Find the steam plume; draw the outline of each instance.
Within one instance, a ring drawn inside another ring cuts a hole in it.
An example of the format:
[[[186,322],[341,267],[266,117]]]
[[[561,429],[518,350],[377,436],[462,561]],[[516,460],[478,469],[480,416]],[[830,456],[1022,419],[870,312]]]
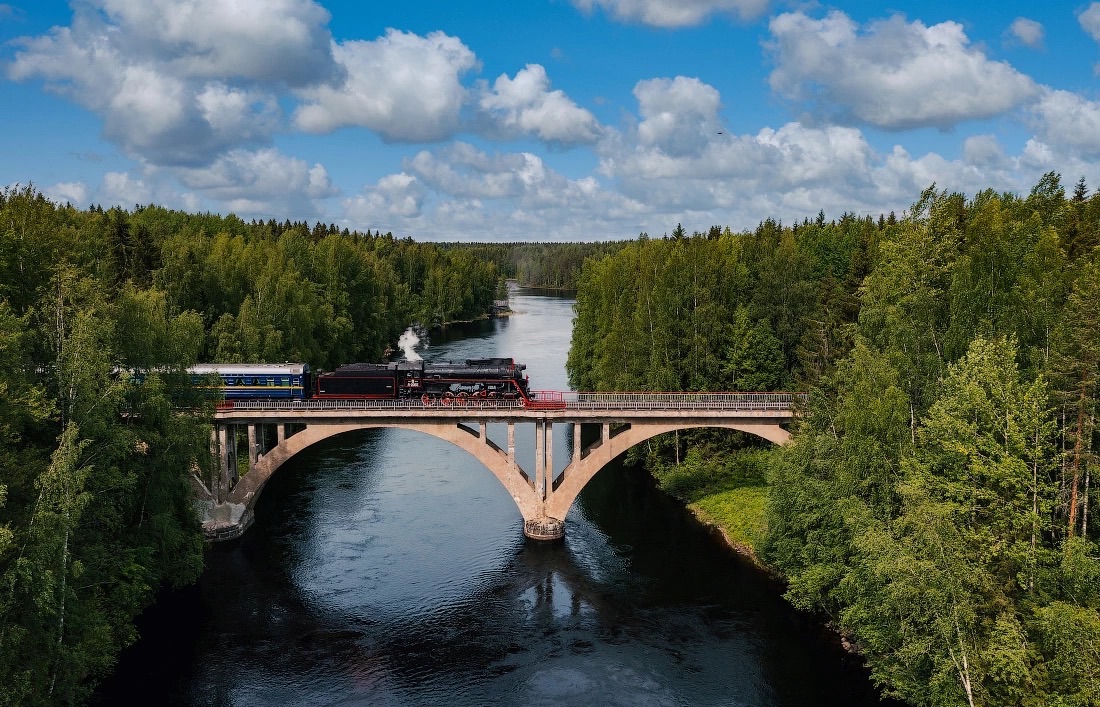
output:
[[[398,341],[399,347],[404,351],[405,359],[411,361],[417,361],[422,360],[422,357],[416,353],[415,348],[420,342],[420,338],[417,336],[412,327],[409,327],[400,337]]]

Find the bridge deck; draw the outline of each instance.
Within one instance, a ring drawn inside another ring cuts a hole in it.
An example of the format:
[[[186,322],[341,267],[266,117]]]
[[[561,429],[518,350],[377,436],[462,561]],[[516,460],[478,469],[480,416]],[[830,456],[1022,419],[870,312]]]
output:
[[[603,419],[624,415],[636,418],[669,417],[717,418],[742,417],[789,418],[806,396],[800,393],[592,393],[536,391],[530,403],[519,400],[449,399],[424,403],[420,399],[402,400],[260,400],[232,401],[219,407],[217,418],[301,418],[366,417],[448,418],[459,419],[484,418],[503,420],[562,418],[574,419],[578,418]]]

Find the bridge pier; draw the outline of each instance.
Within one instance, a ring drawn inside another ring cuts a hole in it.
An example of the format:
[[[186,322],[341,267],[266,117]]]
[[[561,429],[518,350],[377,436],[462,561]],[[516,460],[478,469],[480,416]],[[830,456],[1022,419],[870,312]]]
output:
[[[553,463],[553,446],[552,421],[548,419],[535,419],[535,440],[534,501],[535,517],[531,518],[524,512],[524,535],[528,538],[536,540],[558,540],[564,537],[564,520],[546,515],[546,502],[553,493],[554,472]],[[511,423],[509,423],[511,440]]]
[[[254,423],[247,425],[248,448],[249,462],[249,468],[253,468],[259,460],[259,446],[256,431],[257,426]]]

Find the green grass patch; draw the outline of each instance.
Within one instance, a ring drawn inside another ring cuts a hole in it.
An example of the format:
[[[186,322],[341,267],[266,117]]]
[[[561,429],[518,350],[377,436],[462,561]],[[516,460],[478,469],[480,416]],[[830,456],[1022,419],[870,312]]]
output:
[[[759,551],[765,538],[767,528],[765,513],[767,490],[766,486],[744,486],[703,497],[689,505],[701,520],[721,528],[733,543],[748,546],[755,554]]]
[[[680,464],[658,463],[651,466],[654,474],[663,490],[681,500],[704,522],[721,528],[732,543],[751,549],[755,554],[762,547],[766,534],[765,502],[767,497],[766,474],[770,450],[748,449],[730,451],[701,447],[691,448]]]

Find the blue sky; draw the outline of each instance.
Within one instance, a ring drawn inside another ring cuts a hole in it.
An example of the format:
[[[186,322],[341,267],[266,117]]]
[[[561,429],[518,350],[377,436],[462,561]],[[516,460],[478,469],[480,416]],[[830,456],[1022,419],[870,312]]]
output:
[[[928,185],[969,194],[987,188],[1026,194],[1044,172],[1060,172],[1068,191],[1080,177],[1100,187],[1100,2],[787,2],[772,0],[486,0],[474,3],[281,0],[37,0],[0,3],[0,186],[33,184],[51,198],[79,206],[148,204],[266,219],[318,221],[427,240],[607,240],[668,233],[680,222],[690,231],[721,225],[744,230],[771,216],[788,223],[818,214],[903,212]]]

